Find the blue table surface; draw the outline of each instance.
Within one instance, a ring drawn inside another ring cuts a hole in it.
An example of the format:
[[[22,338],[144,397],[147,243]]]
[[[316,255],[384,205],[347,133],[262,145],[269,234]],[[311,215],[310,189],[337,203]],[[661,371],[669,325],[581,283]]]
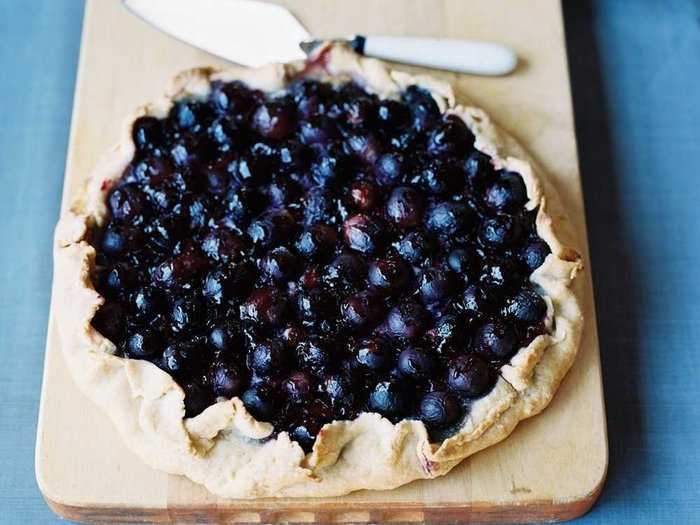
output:
[[[700,407],[700,270],[700,37],[700,3],[692,0],[658,1],[601,0],[593,2],[564,0],[566,29],[598,314],[609,428],[610,460],[608,480],[599,502],[580,523],[700,523]],[[58,214],[79,45],[83,5],[79,0],[0,0],[0,131],[0,390],[0,523],[53,523],[58,521],[44,504],[34,478],[33,458],[51,280],[51,234]]]

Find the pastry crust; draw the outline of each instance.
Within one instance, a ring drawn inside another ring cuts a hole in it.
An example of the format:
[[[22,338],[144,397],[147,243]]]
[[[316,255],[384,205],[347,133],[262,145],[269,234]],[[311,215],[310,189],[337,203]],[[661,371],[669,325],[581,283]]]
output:
[[[84,392],[108,414],[130,448],[153,467],[188,477],[218,495],[230,498],[309,496],[337,496],[361,489],[389,489],[415,480],[443,475],[468,456],[509,436],[519,421],[540,412],[548,404],[577,354],[582,328],[581,310],[569,284],[582,267],[578,253],[557,240],[566,224],[554,193],[535,173],[540,172],[513,140],[499,130],[481,109],[456,105],[450,86],[426,76],[413,76],[389,70],[382,62],[359,57],[343,46],[329,45],[318,51],[314,62],[270,66],[255,70],[235,68],[224,71],[194,69],[179,74],[165,97],[140,109],[128,119],[123,139],[95,169],[71,207],[60,217],[55,236],[56,312],[63,353],[74,378]],[[188,96],[206,97],[212,80],[241,80],[252,86],[269,91],[283,88],[288,79],[301,73],[336,80],[353,78],[382,97],[394,97],[406,86],[417,83],[431,91],[441,110],[461,116],[476,137],[476,148],[492,156],[497,165],[520,173],[527,185],[529,210],[537,208],[536,229],[552,250],[530,279],[547,301],[549,334],[539,336],[501,369],[501,374],[492,392],[474,402],[459,431],[440,443],[431,443],[423,423],[410,419],[394,424],[377,414],[365,413],[353,420],[332,422],[323,427],[309,455],[284,432],[271,439],[272,425],[254,420],[238,398],[219,401],[194,418],[185,419],[184,392],[169,375],[149,362],[116,357],[114,345],[91,327],[90,320],[104,300],[95,290],[90,279],[96,252],[88,242],[90,230],[103,224],[107,217],[106,196],[133,156],[134,150],[129,131],[134,118],[147,114],[163,118],[176,99]]]

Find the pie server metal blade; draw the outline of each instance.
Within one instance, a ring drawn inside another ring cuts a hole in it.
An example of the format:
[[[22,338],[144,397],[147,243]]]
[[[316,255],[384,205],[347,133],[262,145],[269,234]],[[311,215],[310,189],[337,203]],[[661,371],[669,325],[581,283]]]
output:
[[[310,40],[310,35],[293,15],[286,9],[278,5],[252,0],[123,0],[126,7],[141,18],[171,36],[215,55],[248,67],[257,67],[274,62],[286,62],[306,58],[305,54],[299,47],[300,42]]]

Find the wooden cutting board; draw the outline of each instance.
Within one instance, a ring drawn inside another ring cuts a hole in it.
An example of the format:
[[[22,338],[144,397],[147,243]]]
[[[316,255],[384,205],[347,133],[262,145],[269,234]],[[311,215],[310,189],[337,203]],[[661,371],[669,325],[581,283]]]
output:
[[[109,420],[76,388],[63,362],[53,314],[49,326],[36,453],[37,481],[50,507],[59,515],[77,521],[125,521],[258,523],[285,522],[436,522],[565,520],[586,512],[598,496],[607,470],[607,442],[598,345],[590,273],[586,271],[577,281],[587,323],[579,357],[550,407],[540,416],[521,423],[509,439],[472,457],[441,479],[415,482],[395,490],[380,492],[365,491],[339,498],[234,501],[217,498],[185,479],[150,469],[124,447]],[[460,101],[471,99],[520,140],[550,174],[569,211],[585,261],[589,261],[569,87],[560,0],[294,0],[286,3],[314,35],[329,37],[354,33],[459,37],[500,41],[512,47],[522,60],[516,73],[503,79],[438,74],[454,84]],[[155,98],[178,70],[199,65],[223,65],[222,61],[165,36],[126,12],[116,0],[88,0],[86,12],[63,200],[65,206],[102,153],[115,142],[123,116],[140,103]]]

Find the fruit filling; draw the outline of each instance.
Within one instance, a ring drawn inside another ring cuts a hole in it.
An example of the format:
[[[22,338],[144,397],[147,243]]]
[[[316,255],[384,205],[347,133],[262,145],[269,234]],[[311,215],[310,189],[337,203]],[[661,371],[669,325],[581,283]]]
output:
[[[93,238],[97,254],[93,285],[106,300],[91,323],[117,346],[117,355],[149,361],[172,375],[185,392],[186,416],[193,417],[221,398],[239,397],[254,418],[272,423],[276,432],[286,432],[308,452],[322,426],[330,421],[352,419],[362,412],[376,412],[393,421],[422,419],[434,440],[446,437],[457,429],[475,400],[492,390],[500,367],[545,329],[546,304],[528,280],[550,251],[533,226],[537,210],[526,210],[527,190],[520,174],[495,169],[489,156],[474,149],[474,136],[458,115],[442,114],[430,93],[418,86],[407,87],[396,100],[382,99],[354,83],[335,84],[299,78],[281,92],[264,93],[237,82],[213,82],[209,98],[178,100],[163,120],[144,115],[133,123],[134,158],[108,194],[109,217]]]

